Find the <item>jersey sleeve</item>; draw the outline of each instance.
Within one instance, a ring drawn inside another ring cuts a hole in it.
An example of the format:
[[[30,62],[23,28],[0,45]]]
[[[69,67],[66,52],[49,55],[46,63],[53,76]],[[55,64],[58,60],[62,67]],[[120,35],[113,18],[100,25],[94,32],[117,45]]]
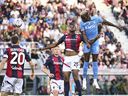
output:
[[[27,62],[31,61],[31,59],[29,55],[26,51],[26,49],[24,53],[25,53],[25,58]]]
[[[63,41],[64,43],[64,41],[66,37],[66,35],[64,35],[58,40],[58,44],[61,44]]]
[[[103,21],[102,17],[98,16],[91,17],[93,18],[91,19],[95,20],[97,24],[104,22]]]
[[[64,58],[61,56],[60,56],[62,64],[63,62],[64,64]]]
[[[84,24],[81,20],[80,25],[80,30],[83,31],[84,31]]]
[[[48,57],[45,64],[43,65],[46,67],[48,67],[51,63],[51,59],[52,58]]]
[[[8,53],[7,48],[4,53],[3,58],[8,58]]]

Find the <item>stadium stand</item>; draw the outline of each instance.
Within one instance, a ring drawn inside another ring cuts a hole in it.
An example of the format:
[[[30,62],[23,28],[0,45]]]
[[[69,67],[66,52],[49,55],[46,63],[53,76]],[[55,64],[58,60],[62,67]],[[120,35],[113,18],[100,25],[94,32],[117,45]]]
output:
[[[24,81],[25,81],[23,94],[30,95],[48,95],[47,90],[47,76],[40,71],[42,66],[45,62],[46,58],[48,57],[51,52],[52,51],[48,50],[42,52],[38,52],[31,49],[42,48],[58,40],[62,36],[66,33],[67,27],[65,22],[69,22],[76,17],[77,25],[79,26],[80,18],[80,12],[83,10],[90,10],[90,14],[93,15],[102,16],[103,18],[107,16],[104,11],[98,8],[97,4],[102,2],[103,0],[89,0],[0,0],[0,60],[1,60],[5,49],[10,45],[10,37],[18,30],[18,34],[20,37],[21,42],[20,45],[25,48],[26,48],[36,65],[36,78],[32,82],[28,76],[30,72],[29,67],[25,63],[25,76]],[[99,82],[101,90],[97,92],[96,90],[92,88],[91,84],[92,74],[92,69],[91,71],[92,66],[90,60],[89,73],[88,71],[89,84],[90,84],[88,92],[83,92],[84,95],[89,94],[100,94],[107,95],[128,94],[128,55],[127,44],[121,43],[123,42],[127,43],[127,39],[123,33],[116,34],[112,32],[115,30],[110,27],[103,26],[101,33],[102,35],[100,39],[100,43],[99,66]],[[122,2],[119,2],[121,8],[119,13],[117,12],[112,2],[108,2],[106,7],[110,9],[109,5],[112,5],[112,11],[117,21],[125,30],[127,35],[128,27],[127,16],[128,12],[127,4],[122,4]],[[0,82],[3,79],[4,71],[0,75]],[[60,47],[63,53],[64,48],[62,44]],[[79,27],[77,28],[77,32],[79,32]],[[107,1],[113,1],[111,0],[104,0]],[[125,37],[125,41],[123,41]],[[82,74],[82,72],[79,73]]]

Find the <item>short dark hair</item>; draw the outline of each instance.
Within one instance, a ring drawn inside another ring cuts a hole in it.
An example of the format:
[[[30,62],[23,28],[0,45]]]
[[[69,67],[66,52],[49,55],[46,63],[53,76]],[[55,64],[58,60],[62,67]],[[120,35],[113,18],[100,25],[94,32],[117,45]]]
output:
[[[19,37],[16,35],[15,35],[11,37],[11,43],[15,44],[18,43]]]
[[[85,11],[81,13],[81,18],[83,22],[89,21],[86,19],[89,19],[90,15],[88,11]]]
[[[70,22],[69,25],[71,25],[75,26],[75,22]]]

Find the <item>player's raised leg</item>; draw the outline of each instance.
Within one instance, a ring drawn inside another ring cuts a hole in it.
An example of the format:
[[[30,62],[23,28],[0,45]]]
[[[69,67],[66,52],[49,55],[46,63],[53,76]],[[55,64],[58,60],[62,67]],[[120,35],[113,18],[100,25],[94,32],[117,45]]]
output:
[[[92,55],[93,57],[93,76],[94,74],[93,86],[97,87],[96,88],[96,89],[100,89],[100,88],[97,81],[98,73],[98,64],[97,57],[98,59],[98,54],[94,54]]]
[[[65,96],[69,96],[70,85],[69,81],[70,77],[70,72],[64,72],[64,92]]]
[[[85,91],[87,87],[87,81],[86,80],[88,67],[89,63],[90,53],[84,53],[84,59],[83,72],[83,83],[82,87]]]
[[[79,79],[79,72],[78,74],[79,70],[73,70],[73,76],[76,86],[78,92],[78,96],[82,96],[81,89],[81,85]]]

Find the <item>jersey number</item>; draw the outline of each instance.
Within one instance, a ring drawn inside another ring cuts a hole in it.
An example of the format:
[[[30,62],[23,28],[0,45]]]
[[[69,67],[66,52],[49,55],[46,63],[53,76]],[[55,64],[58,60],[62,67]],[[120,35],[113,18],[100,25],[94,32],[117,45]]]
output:
[[[17,64],[17,63],[21,65],[24,63],[25,58],[25,54],[21,52],[20,53],[14,52],[11,53],[13,57],[11,61],[9,62],[12,64]],[[17,58],[18,58],[18,59],[17,60]],[[22,58],[22,59],[21,60],[21,58]]]

